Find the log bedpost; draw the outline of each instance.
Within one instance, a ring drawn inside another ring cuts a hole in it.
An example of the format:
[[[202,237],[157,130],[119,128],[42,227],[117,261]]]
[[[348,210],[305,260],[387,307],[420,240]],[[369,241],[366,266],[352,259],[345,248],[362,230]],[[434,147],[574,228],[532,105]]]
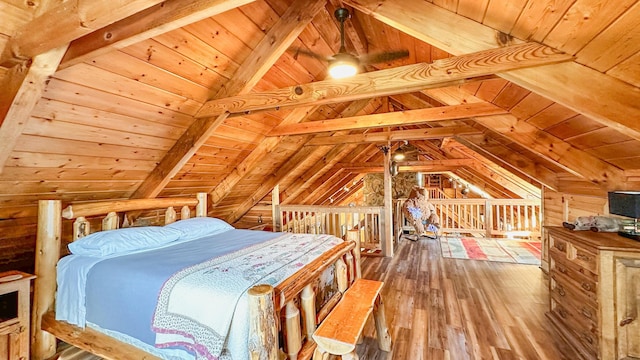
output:
[[[191,217],[191,212],[189,207],[187,206],[183,206],[181,209],[181,220],[188,219]]]
[[[207,193],[205,192],[198,192],[196,196],[198,200],[198,204],[196,206],[196,217],[206,217],[207,215]]]
[[[346,265],[343,259],[339,258],[335,263],[335,269],[337,281],[338,289],[341,293],[343,293],[348,289],[347,269]]]
[[[279,352],[278,339],[278,329],[275,309],[274,304],[274,291],[272,286],[268,285],[256,285],[248,290],[248,298],[250,321],[250,330],[248,343],[251,360],[277,360]]]
[[[171,207],[168,207],[165,213],[164,225],[170,224],[176,221],[177,215],[177,214],[174,207],[173,206],[169,206]]]
[[[61,200],[40,200],[38,204],[38,220],[36,246],[35,273],[37,277],[34,286],[34,297],[32,309],[32,330],[31,349],[33,359],[40,360],[48,358],[54,355],[56,351],[56,337],[42,330],[41,321],[43,314],[53,309],[56,289],[56,264],[59,259],[61,242]]]
[[[347,241],[355,241],[355,246],[353,250],[355,266],[356,279],[361,278],[361,263],[360,265],[361,257],[361,246],[360,242],[359,233],[357,230],[349,230],[347,233]]]
[[[316,314],[315,297],[315,293],[311,284],[307,284],[303,289],[301,295],[301,304],[303,319],[304,326],[307,339],[311,339],[314,332],[316,328]]]
[[[102,231],[109,230],[113,230],[118,228],[119,226],[119,220],[118,216],[116,212],[109,212],[105,218],[103,218],[102,223]]]
[[[293,300],[287,303],[285,309],[285,328],[286,350],[289,360],[297,360],[298,354],[302,347],[301,331],[300,326],[300,312]]]

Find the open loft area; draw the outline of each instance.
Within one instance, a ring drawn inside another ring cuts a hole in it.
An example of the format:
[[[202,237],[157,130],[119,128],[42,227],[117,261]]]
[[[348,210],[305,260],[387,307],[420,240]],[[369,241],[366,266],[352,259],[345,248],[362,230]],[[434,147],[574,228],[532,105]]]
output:
[[[544,358],[573,351],[586,358],[640,358],[638,288],[640,243],[610,233],[569,231],[561,227],[585,217],[633,221],[640,213],[611,211],[610,191],[640,192],[640,0],[128,0],[0,0],[0,271],[36,272],[33,351],[38,359],[49,359],[56,342],[42,328],[63,326],[52,318],[58,248],[66,255],[68,242],[102,230],[170,224],[195,216],[213,218],[237,229],[267,230],[259,233],[329,233],[346,241],[321,257],[347,276],[339,279],[340,295],[357,282],[360,251],[369,256],[371,277],[381,276],[378,270],[392,264],[419,264],[421,275],[432,264],[440,264],[439,273],[457,280],[474,268],[469,278],[490,279],[494,267],[457,266],[458,262],[442,258],[440,236],[459,235],[486,238],[534,239],[542,242],[541,272],[529,272],[531,283],[545,286],[535,295],[545,299],[548,316],[565,336]],[[423,194],[438,221],[435,233],[429,220],[411,225],[413,192]],[[396,282],[369,294],[372,302],[401,293]],[[295,287],[281,310],[295,313],[302,288]],[[438,304],[439,279],[429,293],[413,294]],[[397,270],[404,287],[414,286],[416,274]],[[316,344],[306,340],[301,358],[309,358]],[[470,294],[466,283],[456,283],[456,297]],[[287,278],[307,289],[313,279]],[[400,330],[393,318],[390,328],[394,344]],[[536,326],[549,321],[543,314],[535,313]],[[420,239],[421,225],[436,238]],[[274,353],[303,346],[288,344]],[[416,235],[418,242],[407,243],[406,235]],[[420,249],[420,254],[408,256],[407,249]],[[297,310],[313,318],[311,308]],[[19,281],[28,285],[32,278],[25,275]],[[451,273],[447,267],[459,268],[463,274]],[[74,333],[60,327],[57,334]],[[496,349],[482,348],[483,356]],[[313,328],[301,338],[312,338]]]

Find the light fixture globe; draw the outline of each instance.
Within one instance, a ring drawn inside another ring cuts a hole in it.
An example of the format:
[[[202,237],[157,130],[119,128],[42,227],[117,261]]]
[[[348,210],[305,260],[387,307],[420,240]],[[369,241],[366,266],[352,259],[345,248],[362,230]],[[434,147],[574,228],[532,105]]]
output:
[[[337,79],[344,78],[356,75],[358,72],[359,62],[357,58],[350,54],[346,53],[339,53],[334,55],[333,59],[329,63],[329,73],[332,78]]]

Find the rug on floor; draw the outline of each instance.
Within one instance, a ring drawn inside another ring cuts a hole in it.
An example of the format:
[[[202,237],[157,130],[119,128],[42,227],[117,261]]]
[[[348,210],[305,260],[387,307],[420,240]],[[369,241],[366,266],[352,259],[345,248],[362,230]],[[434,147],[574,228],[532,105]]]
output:
[[[467,259],[491,261],[525,264],[540,265],[541,251],[541,242],[537,241],[504,239],[497,239],[465,237],[441,237],[440,241],[442,252],[442,256],[446,258]]]

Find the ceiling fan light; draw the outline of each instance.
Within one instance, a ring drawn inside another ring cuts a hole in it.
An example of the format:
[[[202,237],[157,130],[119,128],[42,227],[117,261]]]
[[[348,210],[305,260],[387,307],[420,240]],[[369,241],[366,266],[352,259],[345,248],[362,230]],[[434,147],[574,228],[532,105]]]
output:
[[[349,77],[356,75],[358,71],[357,66],[352,63],[347,62],[343,62],[339,61],[341,62],[336,62],[332,63],[329,67],[329,73],[333,79],[337,79]]]
[[[406,156],[405,155],[403,151],[399,150],[397,150],[393,155],[393,159],[397,161],[401,161],[405,159]]]

